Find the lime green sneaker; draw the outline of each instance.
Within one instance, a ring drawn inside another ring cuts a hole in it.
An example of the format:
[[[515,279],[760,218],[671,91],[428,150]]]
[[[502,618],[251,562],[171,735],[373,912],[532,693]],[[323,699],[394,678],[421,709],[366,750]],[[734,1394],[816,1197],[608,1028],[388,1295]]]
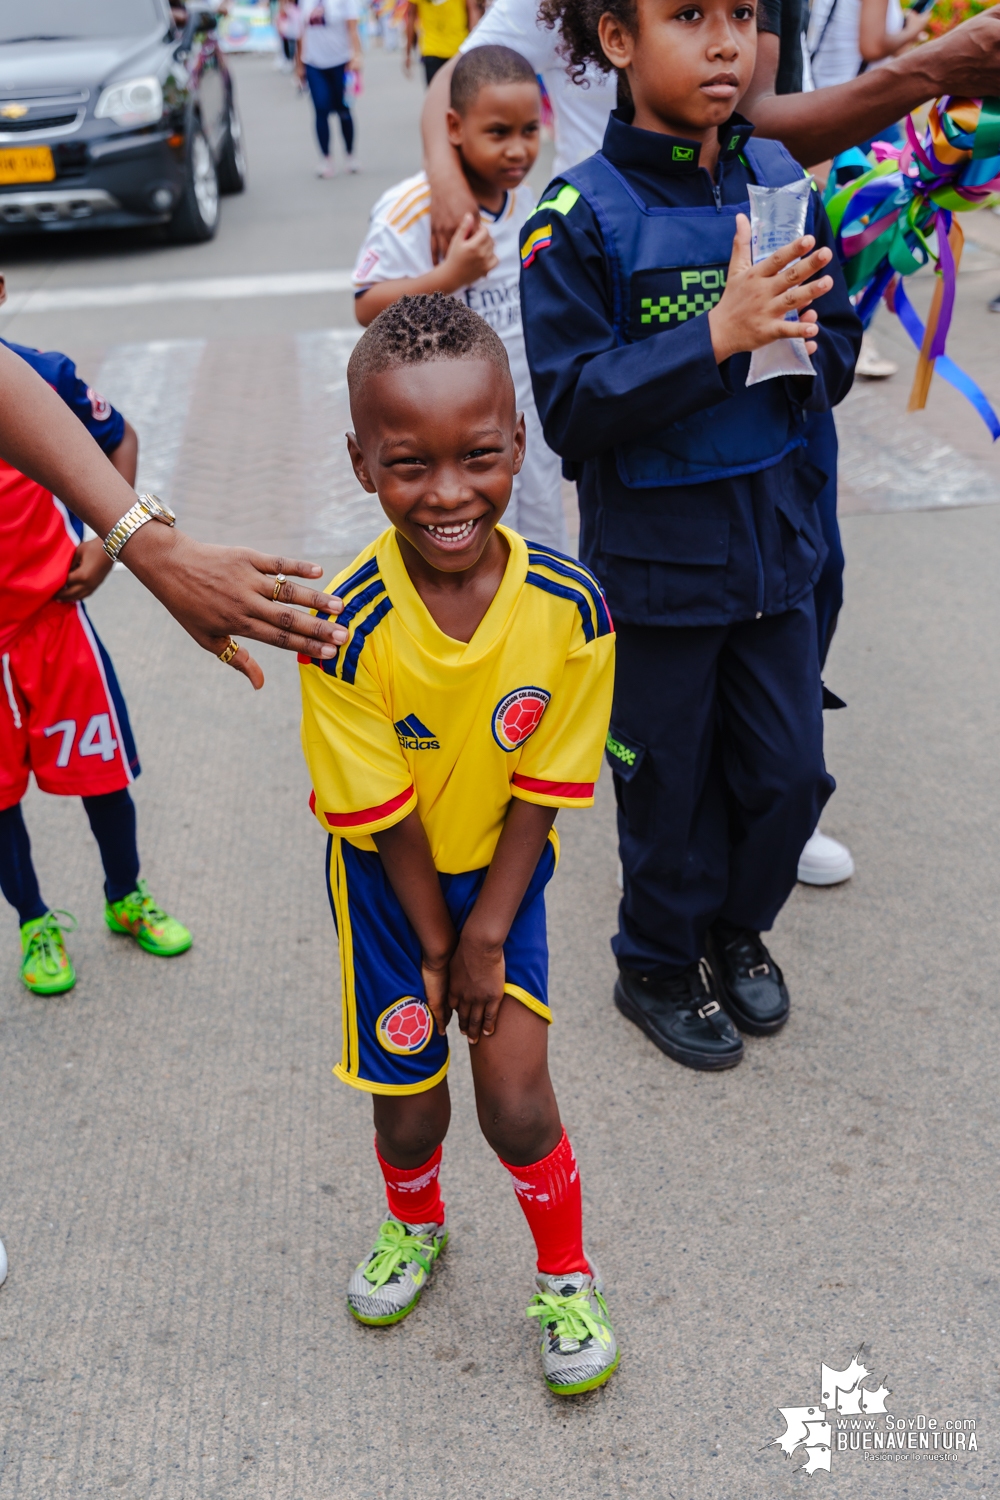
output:
[[[445,1224],[406,1225],[390,1216],[381,1225],[374,1245],[368,1256],[356,1268],[349,1281],[347,1299],[349,1309],[357,1320],[369,1326],[383,1326],[399,1322],[415,1308],[449,1237]]]
[[[74,932],[78,926],[76,920],[68,911],[50,910],[43,917],[26,922],[20,930],[23,957],[19,976],[27,988],[36,994],[53,995],[66,992],[76,984],[76,974],[63,942],[63,932]]]
[[[580,1272],[553,1274],[539,1273],[536,1279],[538,1290],[526,1311],[529,1317],[538,1317],[541,1329],[541,1357],[544,1377],[550,1391],[558,1395],[576,1395],[595,1389],[607,1381],[618,1366],[620,1354],[609,1316],[600,1276],[592,1266],[592,1275]]]
[[[105,920],[112,933],[133,936],[142,948],[156,956],[175,956],[188,950],[192,944],[192,935],[185,927],[157,906],[149,893],[145,880],[139,879],[136,890],[119,901],[105,903]]]

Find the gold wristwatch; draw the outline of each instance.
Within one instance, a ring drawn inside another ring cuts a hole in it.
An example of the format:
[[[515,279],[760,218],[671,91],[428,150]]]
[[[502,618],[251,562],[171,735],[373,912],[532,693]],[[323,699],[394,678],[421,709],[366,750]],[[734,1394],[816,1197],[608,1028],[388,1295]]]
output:
[[[104,549],[113,562],[117,560],[122,549],[132,535],[148,521],[155,520],[172,527],[175,525],[176,518],[174,512],[162,503],[157,496],[144,492],[138,498],[134,505],[122,516],[109,533],[103,543]]]

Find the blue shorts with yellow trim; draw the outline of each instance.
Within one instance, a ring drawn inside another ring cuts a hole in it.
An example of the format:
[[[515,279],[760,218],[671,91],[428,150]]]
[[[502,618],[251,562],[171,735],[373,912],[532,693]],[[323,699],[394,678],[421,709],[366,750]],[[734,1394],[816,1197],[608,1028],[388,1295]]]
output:
[[[343,1054],[333,1072],[348,1084],[368,1092],[390,1095],[429,1090],[445,1076],[449,1063],[448,1039],[438,1034],[426,1001],[421,972],[421,946],[388,880],[379,856],[331,835],[328,848],[328,889],[340,945],[343,1022]],[[556,849],[550,840],[544,850],[504,944],[505,991],[550,1022],[551,1014],[547,1001],[548,954],[544,892],[556,866]],[[474,905],[488,871],[484,868],[469,873],[439,875],[442,891],[456,929],[460,932]]]

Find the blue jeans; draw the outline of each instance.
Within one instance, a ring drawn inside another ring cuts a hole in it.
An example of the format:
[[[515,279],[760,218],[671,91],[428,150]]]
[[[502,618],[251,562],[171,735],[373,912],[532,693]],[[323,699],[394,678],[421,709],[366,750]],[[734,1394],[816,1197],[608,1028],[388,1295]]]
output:
[[[324,69],[306,64],[306,77],[315,112],[315,122],[317,138],[323,156],[328,157],[330,153],[330,143],[329,116],[334,112],[339,118],[345,149],[348,155],[352,155],[354,139],[354,125],[352,115],[344,97],[346,64]]]

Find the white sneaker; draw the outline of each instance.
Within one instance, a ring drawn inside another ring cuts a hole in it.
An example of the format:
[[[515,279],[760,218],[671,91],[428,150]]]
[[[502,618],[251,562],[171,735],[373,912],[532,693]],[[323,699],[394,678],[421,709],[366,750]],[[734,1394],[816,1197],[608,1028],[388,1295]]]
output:
[[[851,878],[855,872],[854,861],[848,848],[831,837],[824,835],[818,827],[803,848],[798,864],[797,877],[800,882],[816,886],[829,886],[844,882]]]
[[[317,170],[316,174],[318,178],[327,180],[335,177],[336,173],[336,168],[332,158],[327,158]]]
[[[5,1281],[8,1271],[8,1262],[6,1252],[2,1241],[0,1241],[0,1286]]]
[[[352,175],[359,173],[360,169],[356,156],[353,154],[349,154],[346,159],[348,173]]]
[[[865,332],[862,341],[861,350],[856,367],[857,375],[870,379],[886,379],[898,373],[898,364],[880,354],[870,334]]]

